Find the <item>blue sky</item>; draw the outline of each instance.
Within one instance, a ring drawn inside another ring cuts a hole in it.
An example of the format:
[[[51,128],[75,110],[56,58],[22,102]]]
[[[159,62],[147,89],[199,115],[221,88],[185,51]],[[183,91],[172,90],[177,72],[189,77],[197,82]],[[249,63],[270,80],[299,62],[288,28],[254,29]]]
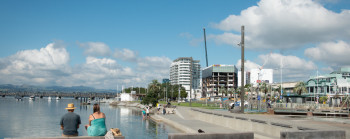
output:
[[[153,79],[169,78],[169,66],[171,61],[179,57],[191,57],[201,61],[201,65],[205,68],[205,60],[203,36],[203,27],[206,27],[209,64],[233,64],[239,67],[240,51],[238,46],[240,34],[240,25],[246,25],[246,69],[261,67],[265,62],[264,68],[280,69],[280,59],[282,59],[285,77],[287,81],[294,81],[305,80],[318,70],[322,73],[328,73],[340,67],[350,65],[348,53],[350,52],[349,40],[350,36],[350,2],[345,0],[319,0],[315,1],[307,0],[246,0],[234,1],[230,0],[216,1],[195,0],[191,1],[70,1],[36,1],[2,0],[0,4],[0,72],[0,83],[43,85],[56,85],[69,86],[82,85],[95,87],[116,89],[116,86],[144,86]],[[279,69],[274,73],[279,76]]]

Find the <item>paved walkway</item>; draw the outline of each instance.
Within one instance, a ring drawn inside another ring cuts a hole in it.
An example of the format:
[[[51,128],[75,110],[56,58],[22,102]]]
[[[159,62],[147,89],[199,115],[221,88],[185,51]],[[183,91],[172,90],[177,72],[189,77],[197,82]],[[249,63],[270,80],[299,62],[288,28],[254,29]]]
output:
[[[165,122],[187,133],[197,133],[199,128],[208,133],[226,133],[239,132],[239,131],[226,127],[195,119],[194,114],[200,114],[198,113],[194,113],[193,109],[198,110],[202,112],[214,113],[222,116],[243,117],[253,121],[253,120],[264,121],[270,124],[273,123],[281,124],[283,126],[290,126],[289,130],[324,130],[342,130],[346,131],[346,137],[350,139],[350,119],[330,118],[324,119],[326,118],[311,117],[303,116],[281,115],[254,114],[244,114],[232,113],[228,111],[224,110],[215,110],[194,108],[182,107],[177,107],[176,114],[162,115],[152,115],[153,119]],[[277,138],[259,133],[255,134],[255,138]]]
[[[197,120],[196,120],[192,118],[184,112],[180,114],[178,110],[177,113],[178,114],[174,114],[160,115],[161,114],[156,115],[152,115],[152,117],[154,120],[158,120],[169,124],[174,126],[174,127],[179,129],[186,133],[198,133],[199,128],[200,129],[204,131],[206,133],[229,133],[238,132],[229,128],[213,124]]]

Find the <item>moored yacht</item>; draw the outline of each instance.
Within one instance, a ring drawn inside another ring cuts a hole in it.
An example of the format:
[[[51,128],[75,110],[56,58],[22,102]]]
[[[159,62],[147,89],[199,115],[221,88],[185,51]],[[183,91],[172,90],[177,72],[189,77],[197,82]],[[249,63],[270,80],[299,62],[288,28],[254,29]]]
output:
[[[29,97],[29,100],[35,100],[35,96],[33,95]]]

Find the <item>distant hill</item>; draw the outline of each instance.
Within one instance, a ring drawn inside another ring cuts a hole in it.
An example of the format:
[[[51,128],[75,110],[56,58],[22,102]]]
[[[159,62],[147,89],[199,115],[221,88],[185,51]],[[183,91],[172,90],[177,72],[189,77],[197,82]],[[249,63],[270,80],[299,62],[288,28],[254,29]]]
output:
[[[61,86],[50,86],[46,87],[29,85],[18,85],[6,84],[2,84],[4,85],[0,85],[0,90],[7,91],[33,92],[94,92],[113,93],[117,92],[116,90],[108,89],[96,89],[92,87],[80,86],[65,87]]]

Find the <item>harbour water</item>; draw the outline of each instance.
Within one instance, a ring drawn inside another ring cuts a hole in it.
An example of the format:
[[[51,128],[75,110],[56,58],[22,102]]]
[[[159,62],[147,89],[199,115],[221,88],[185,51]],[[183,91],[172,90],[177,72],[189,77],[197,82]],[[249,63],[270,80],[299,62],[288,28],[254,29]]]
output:
[[[80,101],[72,98],[64,98],[60,100],[48,100],[48,98],[35,98],[35,100],[29,100],[29,98],[25,98],[21,101],[17,101],[14,97],[0,97],[0,138],[11,137],[56,137],[61,136],[62,132],[59,125],[60,119],[67,112],[66,109],[68,103],[74,103],[75,107],[77,107],[74,112],[80,115],[82,123],[78,131],[80,136],[87,136],[87,133],[84,127],[84,125],[88,124],[88,118],[91,113],[92,115],[92,105],[80,105]],[[159,139],[167,138],[168,133],[179,133],[180,131],[173,128],[162,123],[157,123],[151,120],[143,120],[140,109],[125,107],[112,107],[105,103],[100,103],[101,111],[106,114],[106,124],[107,128],[119,128],[124,136],[131,139],[142,138],[161,138]]]

